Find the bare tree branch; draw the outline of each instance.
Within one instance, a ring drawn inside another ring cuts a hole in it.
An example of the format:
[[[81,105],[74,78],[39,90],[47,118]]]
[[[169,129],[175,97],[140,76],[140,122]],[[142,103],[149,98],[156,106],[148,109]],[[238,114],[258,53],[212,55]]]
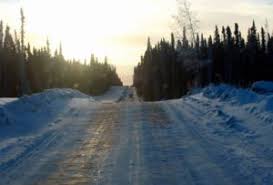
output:
[[[197,33],[199,21],[196,17],[196,15],[191,9],[191,5],[189,1],[187,0],[177,0],[177,7],[178,7],[177,11],[177,15],[173,16],[174,20],[175,20],[176,26],[179,31],[178,32],[179,35],[181,35],[184,26],[188,31],[189,31],[192,43],[195,43],[196,39],[195,38]]]

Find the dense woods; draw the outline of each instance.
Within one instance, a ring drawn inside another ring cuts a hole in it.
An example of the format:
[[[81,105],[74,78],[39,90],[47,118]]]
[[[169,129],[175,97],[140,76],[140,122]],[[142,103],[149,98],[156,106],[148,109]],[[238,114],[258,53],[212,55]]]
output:
[[[94,55],[91,55],[90,61],[81,62],[77,60],[67,60],[64,58],[61,44],[59,49],[55,51],[54,55],[51,54],[50,45],[48,40],[45,47],[39,48],[31,47],[30,44],[25,45],[25,33],[24,29],[25,19],[22,9],[21,11],[21,32],[19,37],[15,30],[13,35],[9,26],[4,27],[3,22],[0,23],[0,96],[5,97],[15,97],[36,92],[39,92],[45,89],[52,88],[74,88],[88,94],[97,95],[107,90],[111,85],[123,85],[117,74],[115,67],[107,63],[107,57],[104,62],[100,63]]]
[[[273,36],[266,32],[263,26],[259,32],[253,20],[252,26],[248,29],[247,38],[243,38],[238,24],[236,22],[233,32],[229,26],[220,28],[216,26],[214,35],[204,39],[203,34],[196,34],[195,43],[190,42],[187,38],[186,29],[183,30],[183,37],[176,42],[173,33],[170,42],[163,39],[153,47],[148,39],[147,49],[139,64],[134,70],[134,85],[136,86],[138,94],[144,98],[144,100],[152,101],[166,99],[178,98],[186,94],[192,87],[201,87],[213,83],[219,83],[221,82],[243,87],[247,87],[256,80],[273,80]]]

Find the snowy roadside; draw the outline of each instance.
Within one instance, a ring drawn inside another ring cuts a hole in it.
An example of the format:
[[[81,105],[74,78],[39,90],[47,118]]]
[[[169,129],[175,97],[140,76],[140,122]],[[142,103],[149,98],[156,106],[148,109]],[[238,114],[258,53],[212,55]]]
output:
[[[76,117],[85,116],[82,114],[88,114],[92,107],[95,107],[97,103],[95,101],[92,97],[85,95],[77,91],[69,89],[52,89],[29,96],[26,96],[19,99],[0,99],[0,169],[4,165],[15,160],[27,150],[30,150],[35,147],[37,139],[42,140],[48,133],[59,129]]]
[[[264,93],[260,94],[249,89],[242,89],[223,84],[217,86],[211,85],[190,96],[172,102],[180,106],[182,112],[194,109],[187,114],[195,116],[194,119],[198,119],[200,126],[218,136],[224,137],[225,136],[233,136],[240,135],[252,141],[259,142],[259,144],[268,146],[273,153],[273,148],[272,143],[273,137],[272,133],[273,127],[273,93]],[[271,87],[264,87],[263,92],[264,92],[269,88],[270,91]],[[255,87],[260,84],[255,83]],[[185,107],[184,111],[181,107]]]
[[[200,90],[193,94],[178,100],[167,101],[161,103],[173,122],[177,124],[177,129],[186,125],[185,129],[192,133],[193,138],[185,143],[191,143],[192,139],[197,140],[202,149],[207,153],[212,163],[216,163],[223,174],[233,177],[234,183],[243,184],[272,184],[273,180],[273,163],[272,159],[273,153],[273,147],[272,143],[273,139],[273,95],[266,93],[260,94],[250,90],[237,88],[227,85],[223,85],[216,86],[210,86]],[[198,172],[201,176],[204,172],[204,168],[209,168],[205,171],[210,172],[209,166],[204,167]],[[186,151],[193,155],[189,144],[184,147],[190,147]],[[196,170],[199,171],[199,166],[195,166]],[[208,163],[204,161],[204,166]],[[219,181],[223,182],[220,177]],[[189,157],[189,161],[193,160]]]
[[[134,89],[126,87],[113,87],[109,92],[102,96],[93,98],[72,90],[51,90],[32,96],[9,102],[3,103],[2,108],[5,112],[6,117],[2,116],[1,120],[9,119],[0,126],[0,174],[1,178],[0,184],[40,184],[69,184],[79,182],[109,184],[209,184],[238,184],[242,185],[257,184],[272,185],[273,179],[273,133],[273,95],[269,93],[260,94],[251,90],[241,89],[226,85],[207,87],[194,92],[190,95],[177,100],[157,102],[140,102],[135,98]],[[263,85],[262,93],[268,89]],[[170,167],[166,172],[166,167]]]
[[[93,97],[86,95],[76,90],[68,89],[54,89],[46,90],[43,92],[20,98],[4,98],[0,99],[0,170],[14,163],[22,157],[26,153],[33,150],[39,146],[41,142],[49,142],[50,137],[56,132],[64,132],[69,125],[77,123],[84,119],[91,119],[90,116],[101,103],[113,103],[121,101],[126,95],[128,87],[113,87],[107,92],[103,96]]]
[[[18,98],[0,98],[0,106],[2,106],[8,103],[10,103],[14,101],[18,100]]]

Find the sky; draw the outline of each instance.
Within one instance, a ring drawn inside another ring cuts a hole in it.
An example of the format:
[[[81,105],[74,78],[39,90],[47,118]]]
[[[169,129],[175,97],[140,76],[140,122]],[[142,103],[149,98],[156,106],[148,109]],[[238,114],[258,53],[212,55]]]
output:
[[[73,0],[0,0],[0,19],[7,23],[14,29],[19,29],[20,23],[20,7],[23,7],[26,18],[26,22],[27,40],[33,45],[41,46],[45,45],[47,37],[50,41],[52,50],[58,47],[60,42],[62,43],[63,51],[66,58],[88,59],[92,52],[102,60],[104,56],[108,56],[110,62],[115,65],[120,76],[125,84],[128,85],[132,83],[133,68],[139,61],[146,48],[147,38],[151,37],[152,42],[155,43],[163,37],[169,38],[175,24],[172,17],[177,11],[177,7],[176,0]],[[202,32],[206,35],[212,34],[214,30],[215,25],[229,25],[233,26],[235,22],[238,22],[243,32],[246,32],[254,19],[259,27],[264,25],[267,18],[269,25],[273,25],[273,0],[191,0],[191,8],[200,22],[198,32]]]

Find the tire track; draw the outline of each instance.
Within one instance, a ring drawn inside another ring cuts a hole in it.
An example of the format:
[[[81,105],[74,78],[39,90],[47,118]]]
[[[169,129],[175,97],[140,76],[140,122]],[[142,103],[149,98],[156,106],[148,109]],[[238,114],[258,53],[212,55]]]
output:
[[[24,175],[24,171],[25,167],[30,165],[32,161],[38,160],[40,154],[47,149],[52,145],[53,145],[56,140],[61,137],[61,133],[57,131],[53,131],[45,134],[47,136],[40,136],[40,139],[31,145],[33,145],[36,147],[31,147],[21,154],[20,158],[19,156],[15,161],[10,161],[2,166],[1,167],[1,181],[5,183],[6,185],[9,184],[13,184],[13,179],[20,175]]]
[[[141,145],[143,149],[142,157],[144,158],[145,170],[146,175],[144,181],[140,184],[157,184],[188,185],[195,184],[193,170],[189,166],[185,158],[184,159],[183,146],[180,142],[183,138],[179,137],[180,132],[176,131],[175,125],[172,121],[168,116],[166,111],[163,108],[161,103],[144,103],[143,106],[143,125],[142,132],[143,141]]]
[[[21,185],[25,184],[27,185],[34,184],[39,179],[43,177],[47,177],[50,172],[55,170],[55,162],[63,157],[64,153],[74,149],[74,145],[68,144],[75,141],[79,138],[74,132],[81,131],[87,126],[84,120],[79,124],[74,124],[73,121],[76,120],[72,117],[70,118],[71,122],[66,122],[62,125],[54,130],[50,130],[39,136],[35,138],[34,142],[27,146],[25,151],[18,156],[15,160],[12,160],[0,166],[1,183],[8,185],[8,184],[17,185],[15,184]],[[68,148],[67,145],[71,145]]]
[[[245,138],[244,134],[238,132],[234,132],[228,137],[223,137],[218,141],[221,145],[227,147],[222,149],[224,151],[230,151],[222,155],[226,160],[224,161],[225,167],[229,169],[230,172],[237,172],[233,174],[237,179],[238,182],[243,177],[244,181],[248,182],[248,184],[259,184],[263,183],[264,179],[269,179],[273,177],[272,169],[273,171],[272,151],[268,146],[259,143],[253,138],[249,140]],[[200,100],[196,100],[198,103],[198,105],[190,101],[185,102],[186,107],[190,110],[189,115],[194,112],[199,114],[201,118],[201,115],[205,113],[201,111],[206,109],[216,108],[211,106],[208,102],[203,102]],[[240,121],[240,124],[243,124],[247,122],[246,120],[242,120],[242,117],[238,118],[234,115],[228,112],[230,114]],[[192,122],[197,122],[197,119],[192,119]],[[216,138],[210,139],[215,142],[217,140]],[[224,107],[222,111],[226,111]],[[273,182],[268,183],[272,184]],[[221,118],[221,116],[218,117]],[[197,132],[197,126],[196,131]]]
[[[223,155],[221,151],[222,146],[216,143],[217,142],[212,143],[206,139],[206,138],[199,134],[197,130],[194,129],[195,125],[190,121],[191,119],[188,120],[186,114],[183,114],[181,110],[173,105],[167,104],[166,109],[170,116],[173,122],[176,123],[176,127],[179,131],[179,137],[174,140],[178,141],[176,142],[184,140],[184,149],[180,152],[184,153],[184,160],[192,178],[191,179],[192,183],[195,184],[213,185],[213,184],[217,185],[228,184],[226,185],[244,184],[248,184],[248,180],[242,181],[242,178],[239,178],[240,175],[236,174],[227,166],[223,167]],[[209,178],[213,176],[213,179]]]
[[[101,184],[103,173],[102,169],[103,169],[104,162],[116,140],[114,136],[114,130],[116,126],[118,126],[120,114],[119,110],[120,106],[117,104],[110,104],[108,105],[102,105],[97,114],[95,119],[91,121],[90,126],[95,128],[91,128],[87,129],[87,136],[78,143],[80,147],[75,151],[66,155],[63,161],[60,161],[57,165],[57,171],[52,174],[48,177],[46,182],[43,180],[34,184],[45,185],[57,184],[60,185],[68,185],[97,184]]]

